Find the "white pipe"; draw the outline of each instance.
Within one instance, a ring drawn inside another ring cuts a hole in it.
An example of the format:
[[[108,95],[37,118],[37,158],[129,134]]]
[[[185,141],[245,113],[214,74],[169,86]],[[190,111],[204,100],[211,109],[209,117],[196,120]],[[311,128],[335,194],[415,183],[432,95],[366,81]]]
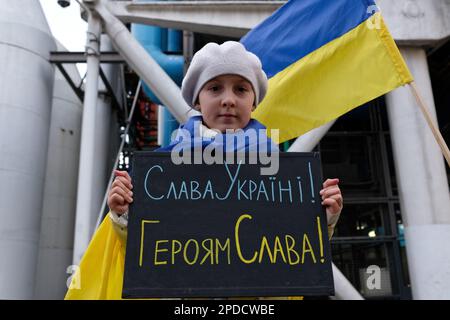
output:
[[[93,172],[94,175],[92,179],[93,184],[92,189],[90,217],[90,230],[89,234],[92,236],[96,229],[96,223],[98,215],[102,207],[102,201],[107,187],[110,161],[110,152],[111,140],[116,138],[111,129],[111,119],[113,112],[111,98],[104,94],[108,91],[104,82],[99,80],[99,95],[97,100],[95,128],[95,160],[92,165],[96,168]],[[113,91],[113,95],[118,91],[119,67],[117,64],[101,64],[100,66],[106,79],[109,83]],[[101,52],[105,52],[112,51],[113,47],[109,38],[106,34],[102,34],[100,40],[100,48]]]
[[[365,300],[361,295],[348,280],[337,267],[336,267],[333,262],[332,266],[335,289],[335,297],[340,300]]]
[[[86,50],[87,56],[87,72],[82,121],[80,156],[77,196],[76,216],[73,261],[75,265],[79,263],[84,252],[88,245],[90,240],[92,197],[92,192],[94,172],[95,148],[95,135],[96,113],[98,94],[99,67],[100,63],[99,54],[99,45],[101,30],[101,22],[98,16],[90,12],[88,16],[88,21],[87,44]]]
[[[333,121],[312,130],[308,132],[297,138],[293,144],[292,144],[288,150],[288,152],[309,152],[314,149],[314,148],[326,134],[335,122],[337,120],[333,120]]]
[[[146,51],[133,36],[123,24],[120,20],[113,16],[105,6],[103,1],[98,1],[94,8],[100,15],[103,20],[106,33],[109,35],[116,49],[133,69],[144,81],[165,106],[167,107],[178,122],[183,123],[191,116],[198,113],[187,105],[181,95],[181,90],[159,65]]]

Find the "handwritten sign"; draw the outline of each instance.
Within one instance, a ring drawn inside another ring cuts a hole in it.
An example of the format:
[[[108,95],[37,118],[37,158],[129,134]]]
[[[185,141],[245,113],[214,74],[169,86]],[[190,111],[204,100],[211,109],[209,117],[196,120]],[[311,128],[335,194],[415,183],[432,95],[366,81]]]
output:
[[[334,289],[325,211],[321,204],[320,190],[322,186],[320,159],[318,153],[280,153],[278,174],[271,176],[260,175],[260,165],[242,163],[222,164],[176,165],[172,163],[169,153],[136,152],[134,156],[132,170],[134,201],[130,208],[123,292],[123,298],[169,297],[295,296],[300,295],[334,295]]]

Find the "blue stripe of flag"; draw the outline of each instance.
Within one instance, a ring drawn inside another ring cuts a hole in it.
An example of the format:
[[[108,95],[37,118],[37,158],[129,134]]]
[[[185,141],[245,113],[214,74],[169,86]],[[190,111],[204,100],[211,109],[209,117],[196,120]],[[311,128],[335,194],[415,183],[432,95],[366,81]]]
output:
[[[376,12],[374,0],[290,0],[276,11],[269,17],[243,37],[241,41],[248,50],[254,53],[261,59],[264,70],[269,78],[326,44],[344,35],[365,21]]]

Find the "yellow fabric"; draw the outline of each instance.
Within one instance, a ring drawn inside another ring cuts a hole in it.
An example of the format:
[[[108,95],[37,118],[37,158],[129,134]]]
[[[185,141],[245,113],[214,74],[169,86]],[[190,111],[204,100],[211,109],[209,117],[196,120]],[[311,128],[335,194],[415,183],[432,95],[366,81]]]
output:
[[[70,300],[78,300],[85,299],[89,300],[106,299],[121,299],[124,269],[125,247],[123,243],[114,229],[110,217],[106,216],[90,243],[80,263],[80,265],[73,277],[71,287],[66,294],[65,299]]]
[[[402,85],[410,83],[413,79],[380,14],[378,12],[372,17],[341,37],[327,44],[303,58],[277,74],[269,80],[268,92],[265,98],[254,112],[252,116],[266,126],[270,135],[270,129],[280,129],[279,143],[295,138],[340,116],[345,113]],[[378,24],[381,28],[369,28]]]
[[[65,300],[116,300],[121,299],[123,282],[124,267],[126,244],[121,238],[108,214],[98,229],[95,233],[81,261],[78,269],[72,278],[71,287],[66,293]],[[304,300],[300,295],[299,297],[277,297],[255,298],[242,298],[245,299],[261,299],[259,300],[273,299]],[[329,226],[328,231],[329,239],[332,236],[333,228]]]

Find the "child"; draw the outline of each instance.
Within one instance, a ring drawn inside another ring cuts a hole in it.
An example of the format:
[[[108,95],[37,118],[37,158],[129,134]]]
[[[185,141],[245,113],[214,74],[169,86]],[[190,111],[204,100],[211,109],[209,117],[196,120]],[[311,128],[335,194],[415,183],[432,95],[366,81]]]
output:
[[[247,51],[240,42],[229,41],[220,45],[213,43],[209,43],[194,55],[191,65],[182,83],[182,95],[186,102],[201,113],[201,116],[191,117],[185,125],[181,127],[191,133],[194,138],[190,141],[183,140],[179,134],[168,147],[160,148],[154,151],[170,151],[184,143],[184,148],[192,148],[197,145],[204,147],[211,144],[223,143],[224,151],[250,150],[254,147],[268,146],[271,151],[278,151],[277,147],[269,138],[261,139],[258,134],[256,140],[244,145],[225,145],[222,139],[216,139],[230,130],[241,129],[245,132],[250,129],[266,129],[263,125],[251,117],[252,112],[262,100],[266,94],[268,81],[257,56]],[[106,275],[100,274],[106,284],[88,293],[90,299],[120,298],[123,269],[124,251],[127,233],[127,220],[129,205],[133,200],[133,187],[131,179],[127,172],[116,171],[116,178],[111,187],[108,198],[108,203],[110,210],[109,219],[106,219],[97,233],[105,234],[104,238],[120,238],[120,244],[116,240],[113,251],[119,251],[118,266]],[[323,184],[323,188],[320,192],[326,210],[330,236],[341,212],[343,203],[341,192],[338,186],[339,179],[327,179]],[[67,298],[79,298],[78,294],[69,290]],[[88,249],[84,258],[97,254]],[[104,244],[96,253],[102,254],[102,250],[106,249]],[[100,236],[96,234],[93,241]],[[111,282],[118,283],[111,286]],[[104,258],[110,260],[111,256]],[[80,268],[83,269],[83,261]],[[107,226],[111,228],[106,231]]]
[[[203,145],[214,142],[211,138],[230,129],[241,129],[245,131],[249,129],[264,129],[265,127],[256,120],[251,118],[251,113],[265,96],[267,89],[267,78],[262,68],[259,58],[252,53],[247,51],[240,42],[229,41],[220,45],[210,42],[194,55],[189,69],[182,83],[182,95],[186,102],[203,115],[191,117],[183,127],[193,132],[195,124],[199,126]],[[108,204],[111,210],[110,216],[118,230],[124,236],[126,225],[126,218],[119,219],[121,215],[128,212],[128,207],[132,200],[132,180],[126,171],[116,171],[116,177],[108,197]],[[338,185],[339,179],[327,179],[323,184],[323,188],[320,193],[323,201],[322,205],[326,206],[328,224],[331,234],[342,209],[343,199]],[[168,147],[160,148],[154,151],[171,151],[180,141],[175,139]],[[277,150],[276,146],[268,139],[271,150]],[[255,143],[261,144],[265,141],[256,141]],[[233,149],[239,149],[235,145]]]

